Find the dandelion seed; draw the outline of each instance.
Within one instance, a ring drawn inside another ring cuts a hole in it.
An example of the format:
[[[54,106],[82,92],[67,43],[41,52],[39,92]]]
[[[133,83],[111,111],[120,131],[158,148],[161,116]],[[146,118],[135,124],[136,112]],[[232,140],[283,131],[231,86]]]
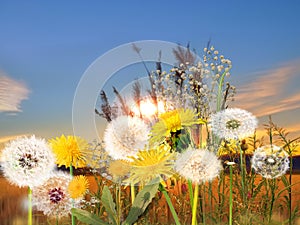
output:
[[[44,139],[37,138],[34,136],[19,138],[10,142],[2,151],[2,163],[4,175],[9,181],[11,183],[20,187],[28,186],[32,188],[36,186],[42,185],[50,176],[51,171],[55,168],[55,159],[51,149],[49,147]]]
[[[44,184],[33,189],[32,202],[33,206],[39,211],[42,211],[44,215],[51,217],[58,217],[58,218],[66,216],[70,213],[71,208],[75,207],[79,207],[80,202],[80,198],[73,200],[68,192],[68,187],[71,180],[70,175],[62,172],[56,172]]]
[[[251,160],[252,166],[252,167],[255,171],[257,173],[261,175],[266,178],[271,179],[279,177],[285,174],[286,172],[289,168],[289,160],[287,152],[282,149],[281,147],[273,145],[267,145],[256,149]]]
[[[253,134],[256,128],[258,123],[256,117],[254,116],[249,112],[248,111],[236,108],[230,108],[216,113],[212,115],[210,120],[211,124],[211,129],[213,133],[221,138],[230,139],[236,139],[248,137],[249,135]]]
[[[144,148],[147,143],[149,132],[149,128],[141,118],[126,116],[120,116],[115,119],[109,123],[105,131],[104,136],[105,149],[110,156],[115,160],[122,159],[126,160],[128,156],[134,156],[139,150]]]
[[[174,166],[175,171],[179,173],[179,174],[187,179],[189,179],[193,182],[198,184],[203,183],[207,181],[211,181],[217,177],[222,169],[221,161],[217,157],[213,152],[203,149],[196,149],[190,148],[179,155],[175,163],[175,168]]]

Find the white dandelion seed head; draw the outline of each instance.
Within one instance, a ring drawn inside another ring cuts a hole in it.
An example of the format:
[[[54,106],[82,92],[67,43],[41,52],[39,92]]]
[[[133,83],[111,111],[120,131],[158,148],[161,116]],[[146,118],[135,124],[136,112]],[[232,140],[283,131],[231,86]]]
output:
[[[197,149],[189,148],[184,152],[178,155],[178,157],[175,163],[175,168],[174,166],[175,171],[185,178],[189,179],[195,183],[199,183],[209,181],[211,181],[217,177],[222,169],[222,165],[221,162],[214,153],[208,150],[204,149]]]
[[[20,187],[28,186],[31,188],[43,184],[50,176],[51,171],[55,168],[55,158],[50,147],[44,139],[37,138],[34,136],[26,137],[18,138],[14,140],[7,144],[5,148],[3,149],[1,158],[3,169],[4,175],[11,183],[19,186]]]
[[[119,159],[123,159],[128,160],[127,156],[133,156],[140,150],[144,148],[148,141],[150,130],[149,126],[141,119],[137,117],[124,116],[120,116],[115,119],[109,123],[105,131],[104,136],[105,149],[110,156],[115,160]]]
[[[76,209],[80,206],[81,198],[75,199],[71,198],[68,192],[68,188],[71,178],[69,174],[62,172],[56,172],[42,185],[34,188],[32,192],[32,204],[38,211],[42,211],[44,215],[51,217],[56,217],[60,218],[68,215],[73,207],[72,203]]]
[[[241,139],[249,136],[253,134],[257,128],[258,122],[255,116],[251,113],[245,110],[237,108],[229,108],[222,111],[216,113],[211,116],[210,121],[211,129],[214,134],[221,138],[230,139]]]
[[[284,175],[289,168],[289,157],[286,151],[285,151],[280,147],[273,145],[266,145],[255,150],[255,151],[251,160],[252,167],[255,171],[257,173],[266,178],[270,179],[280,177],[280,176]]]

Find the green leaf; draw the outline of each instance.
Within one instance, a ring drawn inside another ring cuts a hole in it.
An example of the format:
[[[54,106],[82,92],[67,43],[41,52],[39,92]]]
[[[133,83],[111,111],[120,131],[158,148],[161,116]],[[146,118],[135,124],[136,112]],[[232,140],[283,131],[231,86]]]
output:
[[[75,208],[72,208],[71,211],[74,216],[79,220],[84,223],[91,225],[109,225],[109,224],[103,221],[98,217],[96,215],[84,210]]]
[[[137,221],[138,217],[143,214],[147,207],[155,196],[159,187],[160,179],[158,176],[157,178],[156,178],[149,182],[149,184],[144,187],[137,195],[135,199],[129,212],[128,216],[124,222],[123,225],[130,225]]]
[[[110,219],[112,220],[113,224],[117,224],[117,215],[115,207],[117,207],[116,206],[114,202],[110,191],[108,187],[106,186],[105,185],[102,191],[102,194],[101,199],[102,203],[105,208],[105,209],[108,214]]]

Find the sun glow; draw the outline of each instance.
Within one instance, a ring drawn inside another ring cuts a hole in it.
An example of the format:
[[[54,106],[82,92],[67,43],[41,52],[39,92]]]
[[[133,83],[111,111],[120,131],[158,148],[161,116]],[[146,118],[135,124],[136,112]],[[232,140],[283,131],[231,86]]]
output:
[[[157,105],[153,103],[150,99],[146,99],[141,101],[140,102],[139,106],[137,105],[134,106],[132,110],[135,116],[136,115],[142,115],[142,117],[150,118],[158,114],[165,112],[164,106],[163,102],[159,101]]]

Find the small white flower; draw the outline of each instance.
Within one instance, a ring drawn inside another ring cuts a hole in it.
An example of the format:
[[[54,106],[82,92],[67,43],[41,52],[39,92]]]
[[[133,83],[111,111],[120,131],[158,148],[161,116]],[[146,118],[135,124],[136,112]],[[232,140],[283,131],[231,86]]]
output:
[[[37,138],[35,136],[27,137],[18,138],[8,143],[2,152],[2,160],[1,158],[4,174],[4,175],[11,183],[19,186],[20,187],[29,186],[30,188],[41,185],[49,178],[51,172],[55,167],[55,159],[52,151],[45,140]]]
[[[147,143],[149,135],[150,129],[143,120],[137,117],[124,116],[120,116],[115,119],[109,123],[105,131],[104,136],[105,149],[110,156],[114,159],[126,159],[128,160],[127,156],[134,156],[139,150],[144,148]]]
[[[248,137],[249,135],[253,134],[256,128],[258,123],[256,117],[254,116],[249,112],[248,111],[236,108],[230,108],[216,113],[212,115],[210,120],[211,124],[211,129],[213,133],[221,138],[230,139],[236,139]]]
[[[178,155],[178,157],[175,163],[175,168],[174,166],[175,171],[185,178],[189,179],[195,183],[200,183],[208,181],[211,181],[217,177],[222,169],[221,161],[217,157],[213,152],[207,150],[201,149],[197,149],[189,148],[184,152]]]
[[[255,151],[251,160],[252,166],[252,167],[255,171],[257,173],[268,179],[276,178],[281,176],[284,175],[289,168],[289,158],[287,153],[281,148],[277,146],[273,145],[268,145],[259,148]]]
[[[58,218],[66,216],[70,213],[71,208],[75,207],[78,208],[81,201],[81,198],[76,199],[72,199],[68,191],[68,187],[71,180],[70,175],[62,172],[57,172],[52,174],[52,176],[42,185],[34,188],[32,193],[32,204],[38,211],[42,211],[46,215],[52,217],[58,217]]]

